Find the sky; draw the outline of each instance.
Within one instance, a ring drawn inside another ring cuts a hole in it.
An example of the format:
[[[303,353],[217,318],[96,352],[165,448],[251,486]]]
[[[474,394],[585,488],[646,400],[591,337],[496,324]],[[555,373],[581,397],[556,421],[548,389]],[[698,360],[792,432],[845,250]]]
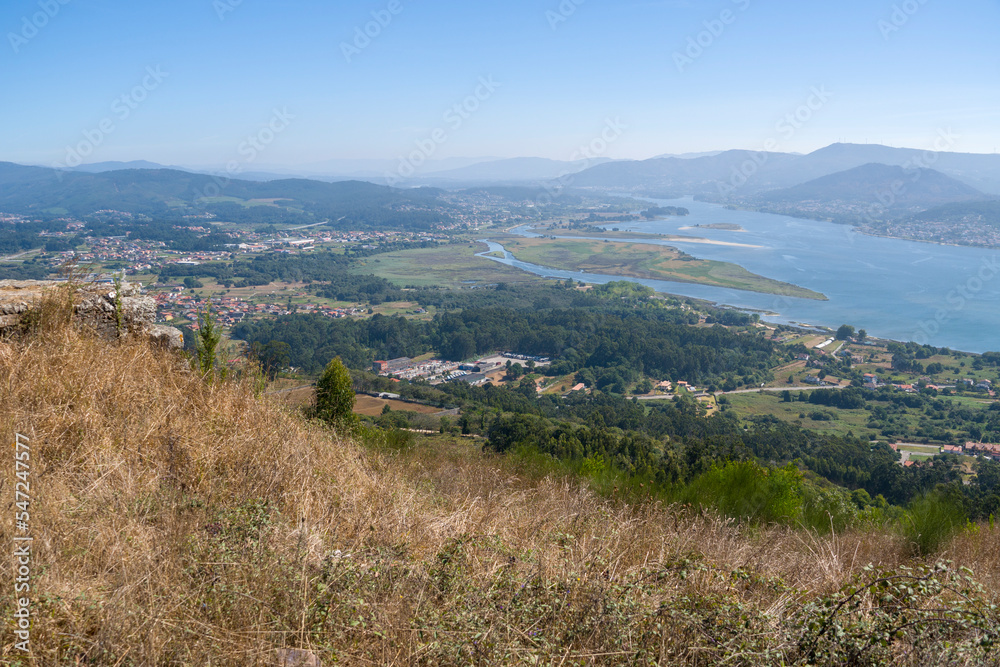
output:
[[[1000,147],[1000,0],[840,0],[833,2],[742,0],[344,0],[4,0],[0,5],[0,160],[54,166],[113,160],[149,160],[164,164],[202,167],[238,164],[242,170],[315,165],[331,160],[372,159],[420,162],[459,157],[512,157],[644,159],[659,155],[741,148],[808,152],[838,141],[991,153]]]

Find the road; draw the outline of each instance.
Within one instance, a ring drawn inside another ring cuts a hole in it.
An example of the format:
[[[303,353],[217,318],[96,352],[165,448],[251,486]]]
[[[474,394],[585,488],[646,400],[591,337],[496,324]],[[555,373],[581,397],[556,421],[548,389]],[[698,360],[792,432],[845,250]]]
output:
[[[848,386],[818,386],[800,387],[771,387],[737,390],[726,392],[715,392],[716,396],[732,394],[746,394],[764,392],[779,392],[788,391],[792,392],[809,391],[822,388],[838,390],[846,389]],[[673,400],[674,394],[663,394],[665,395],[641,396],[627,397],[639,400]]]
[[[290,388],[272,391],[266,392],[266,395],[271,395],[283,393],[287,393],[313,387],[314,385],[310,384],[297,387]]]
[[[301,226],[289,228],[285,231],[296,231],[309,228],[328,224],[328,220],[323,222],[317,223]]]
[[[818,385],[806,387],[768,387],[738,390],[727,392],[717,392],[716,395],[725,394],[742,394],[764,392],[779,392],[788,391],[792,392],[799,391],[810,391],[816,389],[829,389],[840,390],[845,389],[849,386],[837,385],[839,386],[825,386]]]
[[[322,222],[301,226],[290,228],[285,231],[296,231],[312,227],[324,225],[328,224],[331,222],[328,220]],[[336,221],[337,222],[342,220],[347,216],[343,216]]]

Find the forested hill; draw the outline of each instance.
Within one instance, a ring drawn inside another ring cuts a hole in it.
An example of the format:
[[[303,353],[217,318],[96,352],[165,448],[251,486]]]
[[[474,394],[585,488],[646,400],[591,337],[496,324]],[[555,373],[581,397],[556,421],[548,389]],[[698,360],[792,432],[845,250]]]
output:
[[[301,179],[292,179],[258,182],[164,169],[135,169],[95,173],[72,172],[0,162],[0,212],[47,217],[67,214],[82,217],[107,208],[137,215],[175,218],[192,213],[211,213],[228,221],[261,223],[292,222],[310,223],[328,220],[340,228],[397,228],[402,226],[425,227],[448,219],[447,206],[437,198],[440,191],[428,188],[403,190],[357,181],[330,183]]]
[[[929,207],[949,203],[983,199],[985,194],[953,178],[932,169],[909,169],[899,166],[876,164],[867,164],[845,171],[832,174],[789,188],[768,193],[763,198],[767,202],[801,204],[808,202],[856,202],[863,205],[887,199],[885,193],[892,193],[892,201],[885,204],[887,208]],[[900,188],[900,184],[919,183],[919,186]]]

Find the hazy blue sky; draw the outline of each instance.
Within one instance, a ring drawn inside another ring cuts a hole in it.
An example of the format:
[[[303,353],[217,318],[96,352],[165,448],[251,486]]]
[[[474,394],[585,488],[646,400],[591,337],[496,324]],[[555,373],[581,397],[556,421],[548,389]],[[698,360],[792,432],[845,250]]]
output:
[[[433,158],[460,156],[539,156],[567,160],[605,131],[608,120],[627,125],[606,148],[610,158],[646,158],[659,154],[734,148],[761,149],[770,138],[779,150],[806,152],[839,140],[931,148],[939,130],[949,128],[959,136],[953,150],[992,153],[1000,144],[1000,0],[839,0],[835,2],[740,0],[563,0],[426,0],[4,0],[0,5],[1,160],[52,165],[82,147],[84,161],[146,159],[170,164],[217,165],[236,160],[261,168],[344,158],[392,158],[412,152],[419,141]],[[375,38],[354,42],[366,25]],[[372,24],[374,11],[387,26]]]

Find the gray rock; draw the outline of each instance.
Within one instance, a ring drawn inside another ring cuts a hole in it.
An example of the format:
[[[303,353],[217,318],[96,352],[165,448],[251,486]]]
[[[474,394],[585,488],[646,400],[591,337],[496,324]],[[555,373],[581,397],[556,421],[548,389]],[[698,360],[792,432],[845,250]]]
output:
[[[153,344],[159,346],[169,349],[179,350],[184,348],[183,334],[179,329],[163,325],[152,325],[147,328],[147,335]]]
[[[313,653],[308,651],[297,649],[278,649],[276,653],[277,661],[276,663],[277,667],[321,667],[321,663],[318,657]]]
[[[124,282],[120,286],[120,298],[114,289],[108,290],[107,285],[85,285],[76,287],[73,297],[75,320],[80,324],[91,327],[103,336],[116,337],[122,333],[145,335],[158,344],[171,349],[183,349],[183,338],[181,332],[175,328],[155,325],[156,303],[153,298],[143,295],[140,285]],[[46,291],[60,287],[65,287],[68,283],[57,281],[19,281],[5,280],[0,282],[0,335],[6,329],[17,327],[23,315],[40,304]],[[121,309],[121,323],[118,319],[118,301]]]

